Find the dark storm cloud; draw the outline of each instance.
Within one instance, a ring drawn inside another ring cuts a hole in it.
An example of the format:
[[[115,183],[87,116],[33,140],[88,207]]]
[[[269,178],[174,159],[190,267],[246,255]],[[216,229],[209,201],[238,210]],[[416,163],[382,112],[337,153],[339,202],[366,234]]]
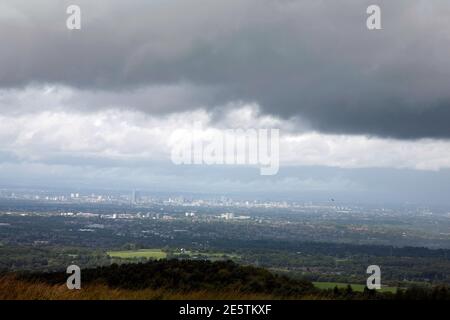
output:
[[[392,1],[382,0],[374,1],[381,6],[383,31],[368,31],[365,26],[366,9],[373,1],[249,0],[87,1],[76,1],[82,8],[82,31],[68,31],[65,27],[65,9],[72,1],[41,1],[35,3],[13,0],[0,3],[0,88],[13,88],[50,83],[77,87],[87,94],[86,102],[92,108],[106,104],[96,92],[114,92],[106,100],[116,95],[142,92],[137,98],[124,101],[125,107],[134,107],[149,112],[171,112],[200,106],[213,108],[231,101],[257,102],[265,113],[287,118],[298,117],[309,122],[315,128],[323,132],[360,133],[401,138],[450,137],[450,79],[450,2],[443,0]],[[167,96],[154,89],[182,85],[197,89],[187,100],[182,93],[176,102],[165,103]],[[149,88],[153,103],[145,103],[144,88]]]

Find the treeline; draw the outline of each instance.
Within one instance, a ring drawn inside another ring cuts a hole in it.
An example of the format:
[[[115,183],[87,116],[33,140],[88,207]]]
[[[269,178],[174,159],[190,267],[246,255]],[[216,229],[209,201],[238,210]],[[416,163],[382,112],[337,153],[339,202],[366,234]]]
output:
[[[374,291],[366,289],[362,292],[356,292],[350,286],[342,289],[337,288],[324,290],[317,289],[311,282],[300,279],[293,279],[286,276],[274,274],[265,269],[256,267],[238,265],[231,261],[221,261],[162,260],[158,261],[150,261],[146,263],[113,265],[91,269],[82,270],[82,286],[89,285],[105,285],[111,288],[132,290],[159,289],[185,293],[202,291],[211,292],[211,298],[214,298],[214,292],[231,292],[251,294],[267,294],[277,298],[292,298],[372,300],[450,300],[450,289],[444,285],[431,288],[414,287],[404,290],[399,289],[396,293]],[[68,275],[62,272],[54,272],[50,273],[25,273],[20,275],[20,279],[33,283],[43,282],[52,285],[64,285]]]
[[[277,250],[267,251],[260,250],[256,251],[249,250],[245,253],[239,252],[241,259],[238,263],[258,265],[265,268],[283,271],[292,276],[305,278],[312,281],[325,282],[364,283],[367,277],[366,272],[366,267],[373,264],[382,266],[383,274],[383,283],[392,286],[408,287],[413,283],[434,284],[446,284],[450,285],[450,260],[437,258],[409,257],[377,256],[355,255],[342,258],[334,256],[316,255]]]
[[[289,241],[271,240],[252,240],[222,239],[209,240],[211,246],[223,249],[227,249],[236,251],[236,248],[245,249],[251,249],[255,253],[259,251],[266,252],[269,250],[278,250],[294,252],[299,252],[303,254],[320,255],[340,257],[346,257],[355,255],[384,256],[400,257],[427,258],[437,258],[450,260],[450,249],[431,249],[424,247],[399,247],[384,245],[368,245],[344,243],[318,242]]]
[[[422,300],[450,300],[450,287],[443,285],[430,288],[417,286],[406,289],[398,289],[395,294],[387,292],[379,292],[375,290],[370,290],[366,287],[363,292],[355,292],[349,284],[346,288],[340,288],[336,287],[333,289],[329,289],[323,290],[320,296],[332,299],[349,300]]]
[[[102,265],[109,265],[111,261],[107,254],[101,250],[95,251],[90,249],[52,246],[39,247],[35,246],[0,246],[0,272],[21,271],[27,270],[43,272],[60,271],[72,264],[82,265],[89,268],[93,268]]]
[[[240,266],[231,261],[220,261],[216,262],[183,260],[161,260],[144,263],[113,265],[91,269],[82,270],[82,284],[104,284],[112,288],[137,290],[148,289],[163,289],[186,292],[203,290],[210,291],[234,291],[242,293],[265,293],[281,297],[300,296],[318,291],[310,281],[296,280],[273,274],[266,269],[247,266]],[[60,272],[54,273],[41,273],[23,274],[20,278],[35,281],[42,281],[52,284],[62,284],[66,282],[67,274]]]

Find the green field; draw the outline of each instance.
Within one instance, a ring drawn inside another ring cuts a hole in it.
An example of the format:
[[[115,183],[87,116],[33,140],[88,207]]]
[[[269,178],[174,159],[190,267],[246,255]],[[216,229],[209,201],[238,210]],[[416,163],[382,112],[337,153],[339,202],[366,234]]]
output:
[[[132,259],[138,258],[157,259],[163,259],[167,257],[167,254],[163,251],[159,249],[139,249],[141,250],[121,251],[111,251],[107,252],[108,256],[113,257],[111,258]]]
[[[313,282],[314,286],[315,286],[320,289],[334,289],[334,287],[342,288],[346,288],[348,284],[344,283],[330,282]],[[365,287],[365,285],[359,284],[350,284],[352,288],[354,291],[363,292]],[[395,293],[398,289],[394,287],[382,286],[382,288],[378,291],[383,292],[390,292]]]

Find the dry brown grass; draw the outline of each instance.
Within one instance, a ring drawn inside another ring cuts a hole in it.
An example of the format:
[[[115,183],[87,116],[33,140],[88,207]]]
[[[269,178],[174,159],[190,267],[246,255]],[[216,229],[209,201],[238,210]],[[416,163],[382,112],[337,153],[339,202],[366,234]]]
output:
[[[5,276],[0,279],[0,300],[268,300],[277,298],[271,295],[263,294],[249,294],[225,291],[221,292],[202,291],[184,292],[178,292],[154,289],[136,290],[115,289],[104,285],[88,285],[78,290],[69,290],[65,284],[61,285],[51,285],[40,282],[29,282],[17,279],[13,276]]]

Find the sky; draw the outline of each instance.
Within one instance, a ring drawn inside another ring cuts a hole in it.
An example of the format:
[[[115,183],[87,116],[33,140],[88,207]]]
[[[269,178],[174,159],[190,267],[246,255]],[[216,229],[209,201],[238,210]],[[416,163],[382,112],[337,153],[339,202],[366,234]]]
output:
[[[450,3],[445,0],[370,0],[238,0],[70,1],[42,0],[37,3],[19,0],[1,0],[0,5],[0,185],[53,187],[138,189],[160,191],[236,194],[308,200],[338,198],[346,201],[450,203],[450,76]],[[255,166],[203,165],[175,165],[171,160],[172,134],[180,129],[191,130],[194,124],[200,125],[204,133],[235,129],[254,129],[275,128],[280,130],[280,169],[277,175],[263,177]],[[380,5],[382,30],[368,30],[366,8],[372,4]],[[81,30],[68,30],[66,8],[74,3],[81,8]]]

